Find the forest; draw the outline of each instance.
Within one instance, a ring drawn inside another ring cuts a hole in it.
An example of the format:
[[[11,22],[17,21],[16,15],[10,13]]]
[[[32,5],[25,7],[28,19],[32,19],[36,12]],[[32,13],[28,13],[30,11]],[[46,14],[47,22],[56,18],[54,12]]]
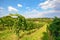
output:
[[[26,18],[23,16],[19,14],[9,14],[9,15],[1,17],[0,18],[0,40],[60,40],[60,18],[56,17],[52,18]]]

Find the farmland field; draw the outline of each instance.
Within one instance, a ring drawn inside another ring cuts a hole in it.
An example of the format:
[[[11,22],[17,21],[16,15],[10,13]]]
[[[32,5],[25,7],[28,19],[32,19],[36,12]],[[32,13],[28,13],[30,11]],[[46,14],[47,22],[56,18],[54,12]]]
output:
[[[22,16],[18,14],[10,14],[12,15],[5,16],[0,18],[0,40],[52,40],[52,38],[54,39],[53,35],[52,37],[53,34],[54,33],[52,29],[53,28],[52,25],[52,24],[55,25],[53,24],[54,22],[54,21],[59,19],[60,20],[59,18],[55,18],[53,22],[53,20],[53,18],[27,18],[27,19]],[[17,16],[17,18],[12,17],[14,16]],[[52,30],[53,33],[52,34],[50,34]],[[60,21],[56,21],[59,23]],[[49,26],[50,24],[51,26],[51,27]],[[59,26],[60,26],[60,25],[59,24]],[[54,28],[54,30],[55,30],[55,29]],[[49,33],[49,31],[50,31],[50,32]],[[50,35],[51,35],[51,36],[50,37]]]
[[[5,16],[1,18],[0,19],[0,40],[43,40],[41,38],[45,35],[42,33],[47,32],[46,30],[47,26],[52,20],[49,18],[30,18],[26,19],[22,16],[17,14],[16,13],[15,16],[18,15],[18,18],[12,18],[12,15],[13,15],[15,14],[10,15],[11,16]],[[45,22],[45,20],[46,20],[46,21]],[[49,20],[50,20],[50,21],[49,22]]]

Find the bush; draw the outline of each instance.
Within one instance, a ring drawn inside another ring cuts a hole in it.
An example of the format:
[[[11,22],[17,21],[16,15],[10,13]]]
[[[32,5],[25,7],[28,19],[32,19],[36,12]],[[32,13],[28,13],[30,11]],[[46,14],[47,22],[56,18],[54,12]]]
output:
[[[55,40],[60,40],[60,18],[55,17],[52,23],[50,24],[48,28],[51,34]]]

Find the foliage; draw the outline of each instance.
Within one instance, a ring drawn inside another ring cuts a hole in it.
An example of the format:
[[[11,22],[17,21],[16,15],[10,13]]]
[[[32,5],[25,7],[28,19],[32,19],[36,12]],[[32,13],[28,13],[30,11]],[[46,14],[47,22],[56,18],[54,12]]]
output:
[[[42,40],[48,40],[48,36],[47,32],[43,32],[44,37],[43,35]]]
[[[6,34],[12,33],[12,32],[15,33],[17,36],[18,37],[18,40],[20,39],[21,33],[20,33],[22,29],[22,32],[26,32],[27,31],[26,35],[28,33],[29,34],[32,33],[36,31],[36,29],[39,29],[41,27],[46,23],[44,23],[45,21],[47,23],[51,21],[49,18],[28,18],[26,19],[25,17],[22,16],[22,15],[19,15],[19,14],[9,14],[10,15],[4,16],[0,18],[0,31],[4,33],[1,33],[2,36],[4,34],[5,35],[4,32],[6,32]],[[6,29],[8,32],[5,31]],[[1,36],[1,37],[3,37]],[[49,20],[50,20],[50,21]],[[33,31],[34,30],[34,31]],[[4,32],[3,32],[4,31]]]
[[[50,32],[54,39],[55,37],[55,40],[60,40],[60,18],[55,17],[53,21],[48,28]]]

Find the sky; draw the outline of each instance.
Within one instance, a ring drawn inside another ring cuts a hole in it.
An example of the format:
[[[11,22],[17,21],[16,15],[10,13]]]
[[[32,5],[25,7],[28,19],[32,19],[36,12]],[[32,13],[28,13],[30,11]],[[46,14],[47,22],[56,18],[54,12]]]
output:
[[[17,13],[24,16],[26,18],[36,18],[47,17],[51,18],[55,16],[60,17],[60,0],[0,0],[0,17],[5,16],[11,13],[13,14]]]

